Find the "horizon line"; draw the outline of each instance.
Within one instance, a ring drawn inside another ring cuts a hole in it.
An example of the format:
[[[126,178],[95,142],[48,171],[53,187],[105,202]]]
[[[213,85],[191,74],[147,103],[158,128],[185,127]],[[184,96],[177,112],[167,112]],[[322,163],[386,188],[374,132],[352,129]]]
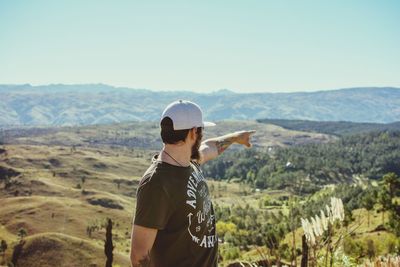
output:
[[[400,87],[392,86],[358,86],[337,88],[321,89],[312,90],[306,91],[281,91],[283,92],[275,91],[256,91],[242,92],[238,92],[233,89],[225,88],[216,89],[208,92],[203,92],[195,90],[181,90],[167,89],[163,90],[146,88],[138,88],[126,86],[118,86],[100,82],[89,82],[87,83],[51,83],[47,84],[15,83],[0,83],[0,86],[26,86],[35,87],[58,86],[80,86],[97,85],[111,87],[115,89],[144,90],[152,92],[166,92],[164,93],[173,92],[191,93],[202,94],[215,94],[221,92],[227,92],[233,94],[283,94],[306,93],[318,93],[322,92],[335,91],[357,89],[382,89],[387,88],[396,89],[400,89]]]

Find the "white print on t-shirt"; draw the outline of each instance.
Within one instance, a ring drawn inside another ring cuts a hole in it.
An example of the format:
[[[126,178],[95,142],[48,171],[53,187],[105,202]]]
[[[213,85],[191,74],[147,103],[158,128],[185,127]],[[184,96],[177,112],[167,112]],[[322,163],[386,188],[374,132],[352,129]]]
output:
[[[187,215],[188,219],[188,231],[192,239],[192,241],[201,247],[208,248],[214,247],[214,246],[217,241],[217,237],[215,231],[215,217],[212,211],[212,204],[209,195],[208,188],[204,180],[204,175],[200,172],[196,171],[191,174],[188,180],[187,189],[187,197],[186,204],[190,206],[191,212]]]

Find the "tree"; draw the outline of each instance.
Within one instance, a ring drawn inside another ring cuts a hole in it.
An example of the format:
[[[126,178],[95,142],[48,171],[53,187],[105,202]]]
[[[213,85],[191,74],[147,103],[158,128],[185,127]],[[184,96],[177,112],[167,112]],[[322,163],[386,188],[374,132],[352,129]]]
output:
[[[225,222],[221,220],[219,220],[216,225],[216,227],[218,235],[219,236],[224,238],[226,234],[228,234],[232,236],[237,232],[237,227],[234,223],[230,222]]]
[[[114,248],[112,238],[112,221],[109,217],[107,220],[106,233],[106,237],[104,249],[105,254],[107,258],[105,267],[112,267],[113,257],[113,250]]]
[[[368,228],[370,225],[370,211],[373,210],[375,202],[375,201],[371,193],[369,191],[364,197],[362,203],[363,207],[367,210],[367,212]]]
[[[385,222],[385,212],[391,208],[392,204],[392,199],[391,199],[389,194],[385,188],[382,188],[379,193],[379,197],[378,198],[379,204],[381,204],[382,220],[382,224],[386,223]]]
[[[20,237],[20,241],[23,241],[24,237],[27,235],[27,231],[23,228],[20,228],[18,231],[18,236]]]
[[[86,180],[86,177],[85,176],[81,176],[82,187],[82,191],[84,191],[84,184]]]
[[[346,204],[344,207],[344,209],[345,217],[343,222],[343,226],[346,227],[347,230],[349,226],[354,220],[354,218],[352,212]]]
[[[383,181],[389,193],[391,201],[393,199],[397,192],[400,186],[400,177],[395,174],[396,173],[390,172],[383,176]]]
[[[391,210],[389,214],[389,218],[388,223],[389,227],[391,228],[393,232],[396,236],[400,237],[400,208],[398,205],[397,207]]]

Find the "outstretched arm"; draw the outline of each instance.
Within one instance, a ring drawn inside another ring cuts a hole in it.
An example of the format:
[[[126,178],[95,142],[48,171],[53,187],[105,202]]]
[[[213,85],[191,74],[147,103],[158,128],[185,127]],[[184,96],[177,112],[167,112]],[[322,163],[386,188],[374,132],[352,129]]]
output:
[[[252,146],[250,142],[250,136],[255,133],[255,129],[250,131],[241,131],[214,138],[208,139],[202,142],[200,149],[200,157],[199,164],[203,164],[207,161],[215,158],[219,155],[223,153],[231,144],[235,143],[245,145],[247,148]]]

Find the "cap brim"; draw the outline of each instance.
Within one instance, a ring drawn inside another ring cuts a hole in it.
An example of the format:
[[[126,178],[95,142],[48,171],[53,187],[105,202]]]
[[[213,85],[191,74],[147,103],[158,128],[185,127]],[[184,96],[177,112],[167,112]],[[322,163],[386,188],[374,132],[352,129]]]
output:
[[[203,127],[209,127],[216,126],[216,124],[212,122],[204,121],[203,123]]]

